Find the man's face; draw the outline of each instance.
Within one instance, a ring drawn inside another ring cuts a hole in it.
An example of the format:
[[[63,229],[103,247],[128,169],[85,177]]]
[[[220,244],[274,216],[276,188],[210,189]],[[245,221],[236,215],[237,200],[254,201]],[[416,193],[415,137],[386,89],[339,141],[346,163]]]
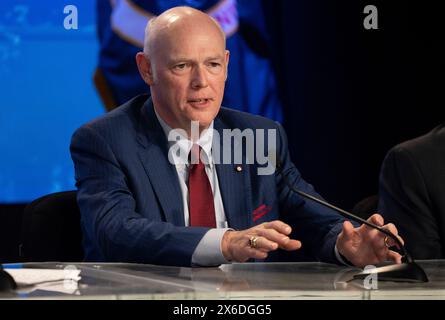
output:
[[[190,132],[191,121],[199,121],[201,129],[207,128],[216,116],[220,108],[223,97],[229,57],[229,52],[225,50],[225,45],[221,35],[216,28],[198,28],[193,26],[185,27],[170,33],[159,42],[160,46],[155,49],[150,60],[153,78],[151,85],[151,92],[156,109],[163,119],[173,128],[180,128]]]

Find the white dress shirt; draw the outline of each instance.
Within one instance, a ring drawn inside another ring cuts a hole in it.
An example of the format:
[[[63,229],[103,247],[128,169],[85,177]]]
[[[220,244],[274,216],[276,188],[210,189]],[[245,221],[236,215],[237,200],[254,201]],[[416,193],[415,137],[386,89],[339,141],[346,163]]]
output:
[[[221,248],[221,244],[224,233],[228,230],[227,226],[227,222],[218,181],[217,171],[211,153],[213,138],[213,120],[208,130],[202,132],[197,143],[202,149],[203,162],[206,163],[205,168],[212,189],[214,201],[216,228],[209,230],[200,241],[193,254],[192,259],[192,264],[199,266],[214,266],[229,262],[224,258]],[[184,161],[177,161],[175,165],[179,180],[183,203],[184,220],[186,226],[190,226],[189,205],[189,192],[188,188],[189,164],[184,163]],[[178,141],[169,141],[170,148],[177,143],[177,146],[183,155],[189,155],[193,143],[185,137]],[[160,124],[167,138],[172,130],[159,115],[155,109],[155,113]]]

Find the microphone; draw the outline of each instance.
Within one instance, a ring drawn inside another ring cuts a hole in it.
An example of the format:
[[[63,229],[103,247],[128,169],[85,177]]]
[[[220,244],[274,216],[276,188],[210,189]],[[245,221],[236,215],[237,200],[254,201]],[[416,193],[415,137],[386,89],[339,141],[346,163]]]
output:
[[[329,203],[297,189],[291,184],[287,178],[287,176],[283,171],[281,160],[276,153],[268,153],[276,157],[274,163],[277,172],[282,178],[288,188],[293,192],[305,198],[315,202],[323,206],[334,210],[344,217],[359,223],[364,224],[381,232],[395,241],[403,254],[401,264],[395,264],[369,269],[354,275],[353,279],[364,279],[372,274],[378,274],[378,280],[384,281],[407,282],[415,282],[419,283],[424,282],[428,282],[427,276],[423,269],[416,263],[399,239],[392,232],[374,224],[353,214],[335,206]]]

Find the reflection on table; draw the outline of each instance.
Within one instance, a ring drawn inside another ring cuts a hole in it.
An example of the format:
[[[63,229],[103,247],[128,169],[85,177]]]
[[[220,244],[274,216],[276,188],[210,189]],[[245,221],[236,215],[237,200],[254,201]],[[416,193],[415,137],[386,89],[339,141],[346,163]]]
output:
[[[80,270],[81,280],[77,282],[55,281],[34,286],[19,286],[19,290],[13,295],[3,295],[2,298],[59,298],[74,299],[78,298],[105,299],[423,299],[445,299],[445,260],[418,261],[431,280],[427,283],[401,283],[377,281],[377,289],[367,289],[363,280],[352,280],[353,275],[362,270],[355,268],[348,268],[322,263],[254,263],[230,264],[212,268],[187,268],[150,265],[105,263],[26,263],[22,265],[22,270],[32,269],[36,272],[41,269]],[[7,271],[8,265],[4,265]]]

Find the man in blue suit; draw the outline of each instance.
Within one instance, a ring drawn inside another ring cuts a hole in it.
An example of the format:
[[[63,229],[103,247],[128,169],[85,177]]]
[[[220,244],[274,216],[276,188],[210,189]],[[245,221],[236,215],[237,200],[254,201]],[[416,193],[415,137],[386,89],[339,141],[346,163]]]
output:
[[[152,97],[139,96],[106,115],[83,126],[72,137],[71,152],[75,166],[79,206],[81,211],[86,261],[119,261],[184,266],[213,266],[233,261],[242,262],[252,259],[271,261],[317,260],[336,263],[349,262],[359,267],[388,260],[401,261],[400,255],[388,249],[381,234],[365,226],[354,226],[334,212],[303,199],[291,192],[282,178],[284,174],[294,187],[319,197],[311,185],[304,181],[290,159],[284,130],[279,124],[265,118],[221,107],[230,54],[225,47],[225,35],[219,24],[202,12],[188,7],[176,7],[151,20],[147,27],[143,52],[137,54],[136,59],[141,76],[150,87]],[[257,151],[266,151],[281,159],[280,173],[259,174],[267,169]],[[228,132],[250,132],[256,133],[249,137],[234,135],[234,139],[221,139]],[[232,156],[245,139],[246,149],[238,162]],[[383,225],[383,218],[376,214],[369,219],[376,224]],[[248,151],[252,144],[256,152],[254,160]],[[397,234],[394,225],[385,225],[388,229]],[[227,152],[231,154],[228,161],[221,162],[221,154],[226,161]],[[186,157],[175,158],[177,151]],[[198,135],[192,130],[196,124]]]

